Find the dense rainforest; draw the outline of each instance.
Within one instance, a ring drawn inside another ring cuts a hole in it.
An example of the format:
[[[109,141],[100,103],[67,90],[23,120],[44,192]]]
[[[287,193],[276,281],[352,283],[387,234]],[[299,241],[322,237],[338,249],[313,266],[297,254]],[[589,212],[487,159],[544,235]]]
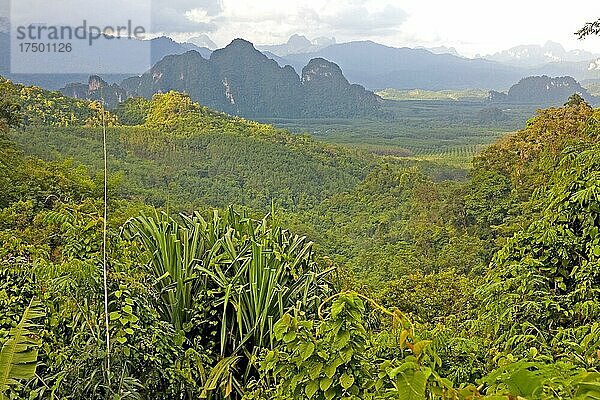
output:
[[[1,80],[0,91],[0,398],[14,399],[600,399],[600,112],[575,95],[563,107],[541,110],[518,131],[504,137],[475,157],[469,172],[434,163],[373,154],[315,141],[311,138],[211,110],[174,91],[149,99],[133,98],[107,113],[101,105]],[[102,121],[108,126],[107,293],[103,287],[104,199]]]

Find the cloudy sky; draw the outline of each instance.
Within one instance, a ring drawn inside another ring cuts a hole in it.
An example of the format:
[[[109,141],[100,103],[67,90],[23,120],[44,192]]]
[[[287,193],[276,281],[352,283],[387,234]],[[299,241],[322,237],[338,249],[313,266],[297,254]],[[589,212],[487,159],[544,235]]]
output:
[[[285,42],[291,34],[298,33],[313,38],[323,36],[336,38],[338,42],[368,39],[394,46],[454,46],[464,55],[487,54],[521,44],[542,44],[549,40],[561,43],[568,49],[580,48],[600,53],[600,36],[577,42],[573,34],[584,22],[600,18],[600,0],[579,0],[568,2],[561,0],[505,0],[497,1],[475,0],[257,0],[153,0],[153,22],[155,31],[168,34],[180,40],[203,32],[221,47],[236,37],[243,37],[257,44],[273,44]]]
[[[123,9],[143,10],[137,14],[151,14],[155,34],[166,34],[180,41],[205,33],[219,46],[224,46],[238,36],[258,44],[277,44],[285,42],[294,32],[312,38],[333,36],[340,42],[355,40],[372,40],[392,46],[453,46],[464,55],[489,54],[521,44],[543,44],[549,40],[561,43],[569,50],[579,48],[600,54],[600,36],[578,41],[572,33],[586,22],[600,18],[600,0],[437,0],[128,0],[119,2],[118,13],[114,18],[130,14]],[[65,12],[53,2],[38,0],[47,13],[55,11],[64,16]],[[0,0],[0,21],[8,12],[8,0]],[[85,11],[90,7],[89,0],[60,0],[60,4],[77,2],[86,4]],[[13,5],[24,1],[13,0]],[[108,7],[113,14],[115,7]]]

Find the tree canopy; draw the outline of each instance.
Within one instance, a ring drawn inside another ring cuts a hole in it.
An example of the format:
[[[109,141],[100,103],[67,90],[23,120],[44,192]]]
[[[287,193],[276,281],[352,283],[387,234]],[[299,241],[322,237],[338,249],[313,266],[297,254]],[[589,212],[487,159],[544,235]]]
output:
[[[109,262],[108,291],[110,354],[104,342],[104,293],[102,283],[104,182],[101,174],[101,130],[94,126],[103,109],[96,103],[83,103],[11,84],[7,87],[26,116],[32,109],[47,112],[20,131],[0,134],[0,397],[12,399],[349,399],[441,399],[446,400],[585,399],[600,398],[600,113],[577,98],[563,107],[541,110],[518,131],[502,138],[473,159],[473,167],[465,179],[439,179],[431,163],[370,154],[323,143],[267,125],[215,112],[174,91],[157,95],[151,101],[133,100],[121,110],[133,125],[109,128],[111,173],[108,186],[106,247]],[[62,116],[76,125],[66,126],[51,116]],[[41,94],[36,101],[23,95],[29,92]]]

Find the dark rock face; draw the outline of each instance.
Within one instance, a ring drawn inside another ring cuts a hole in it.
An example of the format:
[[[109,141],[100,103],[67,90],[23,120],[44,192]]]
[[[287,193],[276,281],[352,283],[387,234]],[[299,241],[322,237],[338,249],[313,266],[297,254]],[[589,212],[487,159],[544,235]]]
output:
[[[110,85],[98,76],[89,76],[88,84],[76,83],[72,83],[67,85],[63,88],[59,90],[67,96],[79,99],[85,99],[103,101],[107,107],[113,108],[114,107],[128,98],[127,92],[117,84]]]
[[[287,116],[294,115],[302,97],[301,83],[299,78],[292,67],[281,67],[275,62],[256,50],[250,42],[240,39],[236,39],[223,49],[215,51],[211,56],[210,61],[220,82],[219,92],[226,96],[226,102],[220,109],[229,113],[247,116]]]
[[[579,94],[585,101],[592,102],[593,98],[586,89],[581,86],[575,79],[569,76],[558,77],[552,78],[543,74],[543,76],[533,76],[522,79],[516,84],[511,87],[507,93],[491,91],[489,95],[489,101],[516,103],[530,103],[544,105],[563,105],[572,94]]]
[[[378,96],[359,85],[351,85],[344,76],[338,65],[321,58],[311,60],[302,72],[302,83],[305,95],[305,110],[309,115],[350,117],[367,113],[373,113],[377,111],[382,101]]]
[[[338,82],[344,84],[349,84],[348,80],[344,76],[339,66],[322,58],[316,58],[309,61],[309,63],[302,69],[302,84],[309,84],[322,83],[326,84],[334,82]]]
[[[178,56],[174,55],[165,57],[150,70],[141,76],[129,78],[122,82],[121,86],[130,94],[149,98],[154,94],[173,90],[188,93],[191,97],[205,105],[225,105],[227,99],[220,89],[220,83],[215,70],[209,61],[201,56],[198,52],[191,51]]]
[[[248,117],[324,117],[366,115],[377,111],[382,101],[379,97],[358,85],[351,85],[344,76],[339,66],[324,59],[315,59],[310,61],[303,71],[302,79],[291,66],[282,67],[254,48],[253,43],[237,38],[224,48],[213,52],[208,60],[193,51],[180,55],[166,57],[158,63],[149,71],[140,77],[131,78],[124,81],[122,86],[128,93],[150,98],[155,93],[175,90],[188,93],[193,99],[209,107],[232,114]]]

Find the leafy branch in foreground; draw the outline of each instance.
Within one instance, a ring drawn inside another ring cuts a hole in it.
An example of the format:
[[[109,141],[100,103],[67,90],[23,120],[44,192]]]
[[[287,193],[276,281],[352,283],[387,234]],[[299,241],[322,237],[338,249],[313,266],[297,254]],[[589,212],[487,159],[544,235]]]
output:
[[[596,35],[600,34],[600,17],[599,19],[593,22],[589,22],[584,25],[584,27],[583,27],[576,32],[575,33],[578,37],[579,40],[583,39],[588,36],[592,35]]]
[[[452,388],[451,382],[440,377],[435,370],[438,360],[428,340],[420,340],[415,334],[411,321],[398,310],[389,311],[368,298],[354,292],[345,292],[329,297],[332,303],[325,317],[320,321],[307,320],[300,315],[285,314],[273,327],[279,347],[265,353],[261,366],[263,375],[254,392],[248,395],[250,399],[317,399],[322,400],[341,399],[425,399],[435,395],[439,398],[456,398],[460,395],[476,393],[474,386],[458,391]],[[378,353],[380,336],[366,330],[364,318],[367,304],[392,319],[391,334],[393,339],[388,350],[396,352],[397,357],[385,358]]]
[[[37,365],[38,347],[41,343],[33,329],[40,327],[32,321],[45,316],[45,312],[40,301],[32,299],[29,305],[25,310],[21,319],[18,325],[11,329],[9,338],[0,351],[0,399],[5,399],[4,394],[8,390],[9,386],[18,384],[20,380],[30,379],[34,376]]]

